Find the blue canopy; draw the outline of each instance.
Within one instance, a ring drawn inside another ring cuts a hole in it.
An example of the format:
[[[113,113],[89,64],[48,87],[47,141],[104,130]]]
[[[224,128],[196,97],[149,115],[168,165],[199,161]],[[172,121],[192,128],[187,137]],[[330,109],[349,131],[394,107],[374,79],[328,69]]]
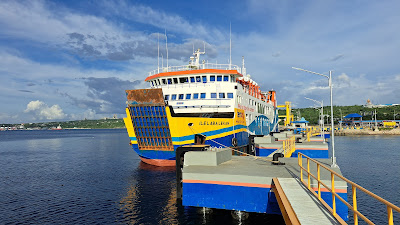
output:
[[[303,117],[298,121],[294,121],[291,123],[309,123],[309,121],[306,121],[304,117]]]
[[[344,117],[345,118],[361,118],[362,116],[356,113],[352,113],[354,114],[349,114]]]

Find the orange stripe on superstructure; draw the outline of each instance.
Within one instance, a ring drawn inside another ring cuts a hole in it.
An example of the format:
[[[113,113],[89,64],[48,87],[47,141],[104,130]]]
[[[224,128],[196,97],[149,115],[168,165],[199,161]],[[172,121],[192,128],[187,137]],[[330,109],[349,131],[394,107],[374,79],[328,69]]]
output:
[[[148,81],[152,79],[161,77],[179,75],[200,74],[206,73],[219,74],[236,74],[242,76],[244,76],[237,71],[238,70],[231,70],[213,69],[202,69],[198,70],[194,70],[176,71],[170,72],[160,73],[150,76],[145,79],[145,81]]]
[[[267,188],[271,188],[271,185],[265,184],[246,183],[239,182],[235,182],[217,181],[199,180],[191,180],[185,179],[181,181],[184,183],[194,183],[211,184],[225,185],[236,186],[254,187]]]

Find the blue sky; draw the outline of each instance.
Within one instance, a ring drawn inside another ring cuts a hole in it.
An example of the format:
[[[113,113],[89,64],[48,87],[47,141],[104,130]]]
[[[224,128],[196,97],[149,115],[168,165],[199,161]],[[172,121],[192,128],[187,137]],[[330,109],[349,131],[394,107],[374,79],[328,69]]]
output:
[[[279,103],[292,100],[294,107],[311,107],[315,104],[303,97],[324,101],[325,105],[329,105],[329,91],[326,78],[291,69],[292,66],[327,74],[333,69],[334,105],[347,105],[364,104],[368,98],[375,104],[400,103],[400,67],[398,62],[400,53],[399,1],[247,1],[105,1],[0,1],[0,123],[12,123],[103,118],[116,114],[120,117],[124,115],[125,99],[124,90],[148,87],[143,81],[149,71],[157,68],[157,35],[161,38],[161,51],[165,57],[164,33],[167,29],[170,65],[182,65],[187,63],[193,47],[201,49],[206,42],[206,54],[203,59],[220,63],[227,63],[229,58],[229,24],[232,23],[232,58],[234,64],[240,65],[244,55],[248,74],[259,83],[263,90],[276,89]]]

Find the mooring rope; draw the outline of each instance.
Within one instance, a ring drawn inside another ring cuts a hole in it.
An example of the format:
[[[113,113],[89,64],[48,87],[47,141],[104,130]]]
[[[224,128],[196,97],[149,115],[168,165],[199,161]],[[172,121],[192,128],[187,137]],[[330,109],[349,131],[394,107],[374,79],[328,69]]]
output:
[[[245,153],[230,147],[220,143],[214,140],[210,139],[207,140],[209,140],[224,147],[232,150],[241,154],[245,154],[244,155],[253,157],[255,160],[259,160],[271,162],[276,162],[274,161],[269,159],[263,158],[265,157],[260,157]],[[188,125],[191,130],[193,134],[201,134],[207,137],[207,135],[202,134],[204,133],[199,132],[195,129],[192,127]],[[279,148],[278,150],[277,148],[277,151],[282,149],[283,148]],[[196,132],[198,133],[195,133]]]

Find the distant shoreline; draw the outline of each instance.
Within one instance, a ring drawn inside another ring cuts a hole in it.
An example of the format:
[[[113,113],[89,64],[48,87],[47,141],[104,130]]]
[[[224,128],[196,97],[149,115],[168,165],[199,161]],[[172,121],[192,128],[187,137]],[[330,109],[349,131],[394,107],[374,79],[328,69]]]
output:
[[[337,130],[335,131],[335,135],[339,136],[342,135],[382,135],[400,135],[400,128],[397,128],[393,129],[387,129],[375,130],[375,131],[368,129],[351,129]]]

